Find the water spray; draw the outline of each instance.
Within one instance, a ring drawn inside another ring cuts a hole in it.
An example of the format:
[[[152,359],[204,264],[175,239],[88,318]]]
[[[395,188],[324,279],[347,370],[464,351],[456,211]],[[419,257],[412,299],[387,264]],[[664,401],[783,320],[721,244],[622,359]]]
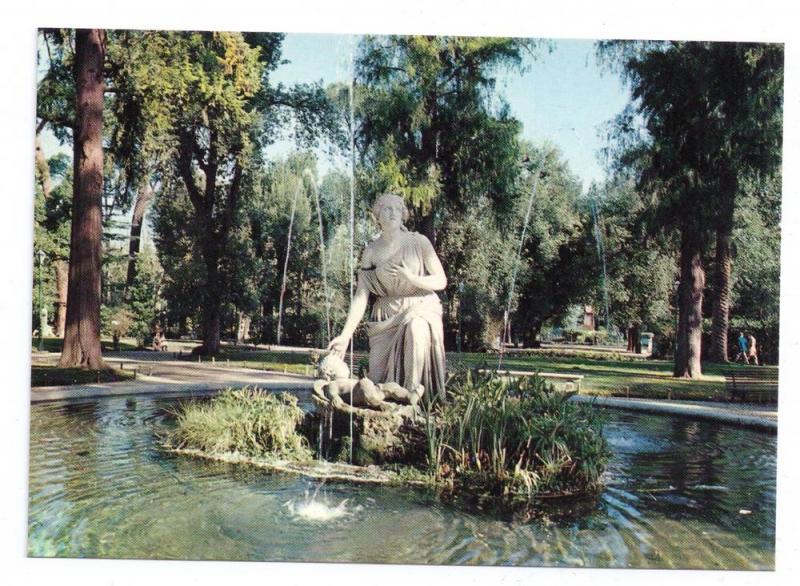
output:
[[[546,175],[543,171],[545,159],[544,156],[538,165],[528,201],[526,213],[522,229],[518,250],[512,270],[512,275],[506,308],[504,312],[503,325],[503,330],[501,336],[498,363],[498,370],[501,368],[505,349],[505,343],[506,333],[509,327],[511,310],[516,279],[521,259],[522,250],[525,242],[526,234],[530,218],[534,198],[538,189],[539,180]],[[523,169],[527,170],[526,164],[530,162],[530,158],[527,154],[522,161]]]

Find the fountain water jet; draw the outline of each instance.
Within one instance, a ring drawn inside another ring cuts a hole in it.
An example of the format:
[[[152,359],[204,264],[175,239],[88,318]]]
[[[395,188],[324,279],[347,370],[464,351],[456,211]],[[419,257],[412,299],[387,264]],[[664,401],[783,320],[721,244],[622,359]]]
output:
[[[606,258],[603,240],[602,232],[600,228],[599,215],[597,208],[596,196],[593,195],[590,199],[593,219],[596,244],[598,259],[601,263],[602,267],[604,302],[606,330],[609,335],[611,334],[611,327],[609,307],[607,279],[607,275]]]
[[[525,241],[527,229],[529,222],[534,198],[538,188],[538,184],[541,177],[544,164],[544,159],[543,157],[537,168],[528,202],[526,213],[521,233],[519,245],[513,268],[506,309],[504,312],[504,317],[503,330],[501,336],[497,369],[501,368],[503,359],[506,340],[506,334],[510,324],[511,305],[512,305],[515,283],[521,259],[522,250]],[[528,161],[527,156],[523,163]]]
[[[317,522],[327,522],[342,518],[353,514],[353,510],[347,508],[348,499],[344,499],[337,505],[333,506],[325,499],[317,500],[318,493],[324,484],[324,482],[318,485],[313,494],[310,498],[307,490],[304,499],[299,502],[293,500],[287,501],[284,505],[289,511],[292,516],[298,518],[308,521]],[[356,512],[361,507],[355,507]]]
[[[327,336],[325,344],[329,343],[331,338],[330,303],[330,297],[328,287],[324,235],[322,215],[318,189],[312,173],[307,167],[302,174],[308,178],[311,184],[314,193],[318,219],[319,229],[320,256],[323,281],[323,287],[325,300],[326,322],[326,328]]]
[[[281,288],[279,298],[279,313],[277,329],[277,343],[279,346],[281,342],[283,301],[285,292],[288,266],[289,257],[290,255],[293,223],[295,215],[297,199],[299,195],[302,181],[298,181],[297,187],[295,193],[292,203],[287,239],[287,248],[285,258]]]
[[[351,36],[350,55],[350,80],[348,96],[349,101],[350,179],[349,233],[350,237],[349,247],[350,257],[350,303],[352,306],[355,290],[355,283],[354,279],[355,267],[354,234],[355,196],[355,132],[354,109],[355,73],[355,37]],[[350,398],[351,411],[349,419],[349,435],[350,439],[349,462],[353,464],[353,437],[352,392]],[[350,343],[350,372],[353,372],[354,349],[352,337]]]

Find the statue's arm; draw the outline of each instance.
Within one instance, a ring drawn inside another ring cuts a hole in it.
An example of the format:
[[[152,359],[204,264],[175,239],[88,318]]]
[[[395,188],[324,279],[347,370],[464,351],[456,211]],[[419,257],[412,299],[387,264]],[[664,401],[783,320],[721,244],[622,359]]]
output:
[[[368,292],[366,288],[360,285],[356,290],[348,314],[347,318],[342,330],[340,337],[346,337],[348,341],[352,336],[356,328],[365,314],[368,302]]]
[[[420,239],[420,243],[426,275],[409,275],[410,281],[416,286],[422,289],[430,291],[439,291],[444,289],[447,285],[447,279],[441,263],[432,245],[425,235],[420,234],[416,237]]]
[[[329,343],[328,349],[339,356],[343,356],[355,330],[366,312],[369,296],[369,292],[364,284],[359,282],[349,309],[347,317],[341,333]],[[368,246],[364,253],[361,266],[369,266],[370,259],[370,250]]]

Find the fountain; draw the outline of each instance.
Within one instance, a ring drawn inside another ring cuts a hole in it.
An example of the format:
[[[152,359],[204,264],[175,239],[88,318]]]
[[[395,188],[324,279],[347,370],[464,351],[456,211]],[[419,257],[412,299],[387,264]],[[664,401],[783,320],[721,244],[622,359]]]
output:
[[[279,346],[281,342],[283,305],[283,301],[286,287],[288,264],[291,250],[292,232],[296,208],[297,200],[301,191],[302,181],[298,181],[290,212],[290,221],[288,230],[286,254],[283,269],[283,273],[279,299],[279,312],[276,339]]]
[[[325,245],[322,214],[318,189],[311,170],[306,168],[302,175],[309,180],[314,194],[318,220],[319,233],[320,258],[323,281],[323,287],[325,303],[326,321],[326,344],[330,342],[331,336],[330,303],[330,297],[328,287],[327,270],[327,266],[325,251]]]
[[[611,335],[611,326],[609,308],[608,290],[607,281],[607,272],[605,251],[597,206],[596,196],[592,196],[590,200],[594,225],[594,230],[598,259],[601,263],[602,268],[604,303],[606,327],[606,331]]]
[[[323,497],[318,500],[318,496],[320,489],[324,486],[324,482],[321,482],[310,496],[307,490],[303,499],[294,499],[287,501],[284,505],[292,516],[293,518],[316,523],[328,523],[335,520],[350,516],[355,513],[363,509],[359,506],[350,509],[347,506],[349,499],[345,498],[336,505],[332,505],[327,498]]]
[[[534,199],[538,188],[538,184],[542,174],[545,160],[543,157],[537,168],[530,194],[528,201],[526,213],[523,224],[520,237],[520,241],[512,271],[508,297],[506,308],[504,312],[504,320],[498,359],[498,370],[501,368],[503,359],[506,341],[511,342],[505,339],[507,331],[510,325],[510,319],[515,283],[521,259],[522,250],[524,245]],[[523,161],[523,169],[528,170],[524,163],[530,162],[527,155]]]

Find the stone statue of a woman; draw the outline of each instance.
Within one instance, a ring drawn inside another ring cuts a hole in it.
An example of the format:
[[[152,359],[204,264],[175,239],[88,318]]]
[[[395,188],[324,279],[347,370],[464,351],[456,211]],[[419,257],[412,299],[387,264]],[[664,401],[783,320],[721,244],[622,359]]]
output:
[[[447,283],[443,267],[430,242],[424,235],[408,231],[404,225],[409,213],[402,198],[388,193],[380,196],[373,206],[373,213],[381,228],[381,235],[366,246],[359,271],[358,284],[342,333],[331,341],[328,348],[333,354],[343,357],[355,329],[365,313],[372,295],[372,307],[368,323],[369,349],[369,379],[376,383],[397,383],[409,391],[414,391],[422,384],[426,393],[444,398],[445,374],[445,353],[443,340],[442,305],[436,292],[444,289]]]

